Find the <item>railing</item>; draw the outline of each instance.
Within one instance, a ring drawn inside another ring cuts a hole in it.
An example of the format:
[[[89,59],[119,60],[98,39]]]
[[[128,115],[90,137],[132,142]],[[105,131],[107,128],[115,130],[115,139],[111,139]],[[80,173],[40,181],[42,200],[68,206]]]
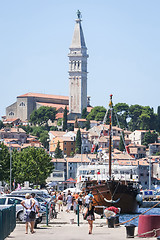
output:
[[[2,209],[0,209],[0,240],[3,240],[15,229],[16,225],[16,206],[14,205],[8,208]]]

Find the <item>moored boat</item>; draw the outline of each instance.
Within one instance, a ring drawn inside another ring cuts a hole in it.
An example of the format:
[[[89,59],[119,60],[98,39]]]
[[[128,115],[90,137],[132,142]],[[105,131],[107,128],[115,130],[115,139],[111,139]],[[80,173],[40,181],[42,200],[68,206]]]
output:
[[[93,201],[96,208],[97,213],[102,213],[102,207],[106,207],[113,206],[121,208],[121,213],[135,213],[138,209],[139,201],[141,201],[141,197],[139,194],[139,187],[138,182],[131,177],[127,179],[118,178],[115,174],[112,174],[112,109],[113,111],[112,95],[110,95],[110,100],[108,114],[109,112],[109,157],[108,164],[97,163],[94,167],[95,169],[94,174],[96,171],[96,177],[92,177],[93,169],[89,166],[84,168],[88,168],[88,173],[86,170],[86,175],[82,174],[82,175],[77,176],[77,183],[81,189],[87,191],[91,191],[94,197]],[[108,168],[108,172],[104,169]],[[83,171],[80,172],[83,173]]]

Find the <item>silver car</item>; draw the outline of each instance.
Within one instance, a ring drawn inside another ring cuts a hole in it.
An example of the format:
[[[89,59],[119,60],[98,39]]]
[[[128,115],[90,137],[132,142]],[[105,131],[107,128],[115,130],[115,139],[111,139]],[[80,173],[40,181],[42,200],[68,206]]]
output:
[[[19,197],[5,196],[1,197],[0,198],[0,209],[1,209],[12,206],[14,204],[16,204],[16,217],[19,221],[23,221],[23,217],[24,215],[23,210],[23,206],[21,205],[21,201],[25,200],[24,199]]]

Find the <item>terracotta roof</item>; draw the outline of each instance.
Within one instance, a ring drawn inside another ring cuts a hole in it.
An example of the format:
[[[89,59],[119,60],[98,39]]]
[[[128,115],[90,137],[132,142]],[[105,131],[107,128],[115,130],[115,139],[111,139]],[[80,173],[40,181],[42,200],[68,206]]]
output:
[[[17,144],[11,143],[12,144],[4,143],[4,145],[5,145],[10,148],[10,147],[15,148],[21,148],[21,145],[20,145],[16,143]]]
[[[49,131],[49,133],[50,133],[56,137],[59,137],[64,135],[65,133],[66,135],[66,132],[60,131]]]
[[[64,114],[62,113],[57,113],[56,115],[56,119],[64,118],[63,117]]]
[[[75,121],[76,120],[67,120],[67,123],[73,123],[74,125]]]
[[[0,132],[3,132],[12,133],[10,132],[15,133],[27,133],[21,128],[8,128],[10,129],[6,128],[4,128],[0,130]]]
[[[90,113],[93,108],[94,107],[87,107],[87,112],[89,112]]]
[[[11,119],[7,119],[3,120],[3,123],[8,122],[13,122],[17,120],[21,120],[18,118],[9,118]]]
[[[63,142],[65,141],[65,142],[69,141],[70,143],[71,141],[74,142],[76,141],[71,137],[64,136],[66,137],[60,136],[62,137],[58,137],[59,140]]]
[[[151,143],[148,145],[156,145],[160,146],[160,143]]]
[[[146,146],[142,145],[135,144],[137,145],[133,144],[129,144],[128,147],[135,147],[136,148],[141,147],[146,148]]]
[[[58,99],[62,99],[69,100],[69,97],[67,96],[51,95],[49,94],[35,93],[28,93],[18,96],[18,98],[23,97],[32,97],[47,98]]]
[[[60,158],[58,159],[52,158],[51,162],[54,162],[52,163],[57,162],[64,162],[65,163],[66,162],[63,157],[61,160]]]

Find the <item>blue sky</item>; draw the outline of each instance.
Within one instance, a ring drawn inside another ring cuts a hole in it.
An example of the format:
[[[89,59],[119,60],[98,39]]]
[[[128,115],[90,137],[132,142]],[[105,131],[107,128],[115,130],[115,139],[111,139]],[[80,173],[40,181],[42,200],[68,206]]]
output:
[[[160,1],[140,0],[101,0],[97,1],[85,0],[77,1],[67,0],[61,0],[57,1],[51,0],[16,0],[12,1],[6,0],[0,2],[0,80],[1,84],[0,99],[0,116],[5,115],[5,108],[16,101],[16,96],[30,92],[42,93],[58,95],[69,95],[69,88],[68,71],[69,65],[67,57],[73,34],[77,8],[82,12],[82,25],[89,56],[88,63],[88,96],[91,96],[91,104],[94,106],[103,106],[107,107],[109,99],[109,94],[113,94],[113,103],[124,102],[130,105],[137,104],[154,107],[155,111],[160,103],[159,99],[160,79],[160,19],[159,15]]]

